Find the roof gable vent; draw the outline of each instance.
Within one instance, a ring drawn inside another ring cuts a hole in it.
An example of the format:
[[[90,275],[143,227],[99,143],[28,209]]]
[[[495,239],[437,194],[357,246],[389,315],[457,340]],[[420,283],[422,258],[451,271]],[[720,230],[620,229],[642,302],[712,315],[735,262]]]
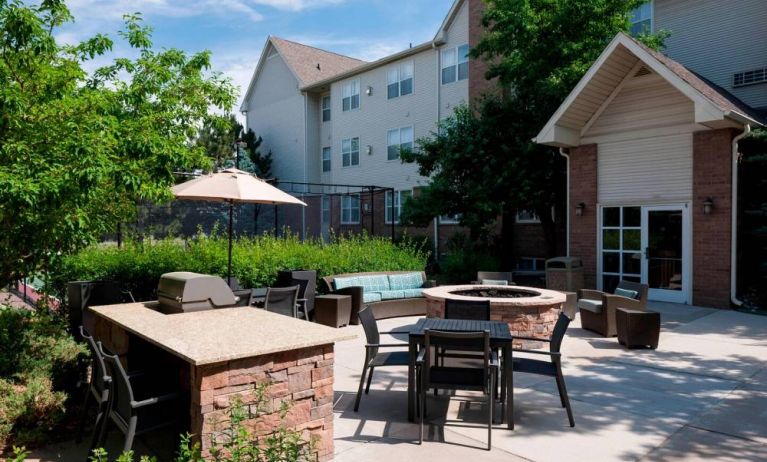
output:
[[[647,66],[641,66],[637,71],[634,76],[635,77],[640,77],[644,76],[649,75],[653,72],[646,67]]]

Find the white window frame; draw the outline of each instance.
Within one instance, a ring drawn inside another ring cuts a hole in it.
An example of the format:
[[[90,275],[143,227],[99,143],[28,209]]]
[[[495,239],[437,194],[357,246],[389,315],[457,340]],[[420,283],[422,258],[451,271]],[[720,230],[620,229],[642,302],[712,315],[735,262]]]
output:
[[[331,221],[331,207],[332,207],[331,203],[332,199],[331,196],[324,195],[326,196],[322,196],[321,205],[321,220],[323,225],[328,225]]]
[[[438,217],[439,221],[440,224],[445,225],[456,225],[460,224],[460,219],[462,218],[462,214],[458,213],[459,214],[447,215],[443,215]]]
[[[388,161],[400,160],[400,154],[403,149],[413,149],[414,145],[414,126],[411,125],[393,129],[387,131],[386,141],[387,149],[386,149]],[[390,153],[390,148],[397,146],[397,153],[396,157],[392,157]],[[402,135],[404,131],[410,134],[410,139],[403,141]]]
[[[321,170],[323,173],[330,172],[332,168],[332,148],[328,146],[322,147],[321,152]],[[327,170],[325,166],[326,161],[327,163]]]
[[[654,30],[654,0],[649,0],[648,2],[631,11],[629,19],[630,23],[630,27],[629,32],[633,35],[634,33],[631,29],[637,24],[642,23],[649,20],[649,28],[646,32],[652,33]],[[641,20],[635,20],[635,15],[637,15],[641,10],[646,5],[649,11],[649,18],[639,19]]]
[[[540,217],[532,210],[521,209],[517,211],[515,217],[515,222],[519,224],[537,224],[541,223]],[[551,212],[552,221],[556,221],[555,218],[555,209],[552,205]],[[529,214],[529,216],[525,216],[525,213]]]
[[[414,90],[414,61],[407,61],[391,67],[387,71],[387,99],[391,100],[403,96],[407,96],[413,94]],[[408,80],[410,80],[410,91],[407,93],[403,93],[403,83]],[[390,89],[396,88],[396,95],[390,94]]]
[[[360,194],[349,194],[341,196],[340,216],[341,220],[340,221],[342,225],[355,225],[360,224],[361,211],[360,208]],[[344,215],[344,211],[348,211],[348,219],[345,219]],[[356,220],[353,218],[356,210]]]
[[[323,123],[331,121],[332,117],[332,112],[331,95],[326,95],[321,98],[321,122]],[[327,113],[327,118],[325,117]]]
[[[402,207],[407,197],[412,197],[413,190],[401,190],[397,191],[387,190],[385,193],[385,224],[392,224],[392,214],[394,214],[394,224],[399,224],[402,211]],[[403,199],[403,193],[405,197]]]
[[[342,168],[346,168],[350,167],[359,166],[360,156],[360,142],[359,137],[351,137],[342,139],[341,145],[342,163]],[[354,142],[356,139],[357,148],[355,151],[354,147]],[[354,162],[355,158],[355,152],[356,154],[356,163]],[[348,149],[346,149],[346,145],[348,142]]]
[[[361,83],[360,79],[356,79],[346,82],[342,86],[342,112],[346,112],[360,109],[360,93]],[[354,96],[356,96],[356,106],[354,105],[355,101]],[[347,99],[349,102],[348,108],[346,104]]]
[[[442,85],[446,85],[468,79],[468,65],[469,59],[468,54],[470,49],[468,43],[454,47],[443,49],[440,54],[440,81]],[[445,78],[445,71],[453,68],[453,77],[447,81]],[[461,77],[460,73],[460,69],[463,64],[466,70],[465,76]],[[451,58],[452,63],[446,65],[446,56],[452,57]],[[465,53],[461,53],[461,49],[465,49]]]

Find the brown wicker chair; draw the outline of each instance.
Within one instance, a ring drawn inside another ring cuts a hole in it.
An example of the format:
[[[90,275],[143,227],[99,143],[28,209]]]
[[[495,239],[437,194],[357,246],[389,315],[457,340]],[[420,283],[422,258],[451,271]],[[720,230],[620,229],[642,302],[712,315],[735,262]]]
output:
[[[613,337],[617,335],[616,319],[615,310],[619,307],[641,310],[646,310],[648,291],[648,285],[629,281],[621,281],[615,291],[623,290],[637,292],[634,298],[592,290],[582,289],[578,291],[578,307],[580,314],[582,327],[600,334],[606,337]]]

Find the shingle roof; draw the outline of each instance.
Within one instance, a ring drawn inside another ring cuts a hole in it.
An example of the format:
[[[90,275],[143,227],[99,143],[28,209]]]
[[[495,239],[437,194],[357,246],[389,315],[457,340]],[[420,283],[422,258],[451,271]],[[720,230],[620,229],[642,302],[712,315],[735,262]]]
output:
[[[360,60],[291,41],[271,36],[271,41],[287,64],[295,73],[299,80],[302,87],[323,80],[365,64],[365,61]]]
[[[763,118],[751,107],[727,91],[690,70],[681,64],[665,55],[646,46],[632,37],[628,37],[658,60],[671,71],[704,96],[723,110],[738,113],[753,119],[761,123],[765,122]]]

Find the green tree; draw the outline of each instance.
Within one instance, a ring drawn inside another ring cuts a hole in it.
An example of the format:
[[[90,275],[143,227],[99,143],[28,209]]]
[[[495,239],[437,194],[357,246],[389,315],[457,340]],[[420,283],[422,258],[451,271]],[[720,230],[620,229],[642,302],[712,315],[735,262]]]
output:
[[[407,204],[403,219],[422,225],[435,215],[463,213],[462,224],[469,226],[473,235],[486,236],[497,218],[501,217],[502,258],[509,264],[512,223],[517,209],[532,210],[540,217],[549,256],[557,252],[555,226],[551,213],[551,207],[564,203],[565,187],[564,159],[553,149],[535,144],[532,140],[613,37],[620,31],[629,31],[629,13],[647,0],[496,0],[488,3],[483,18],[485,33],[471,53],[472,58],[485,60],[488,65],[486,79],[495,79],[501,91],[473,103],[471,109],[460,108],[440,125],[440,131],[428,139],[420,139],[414,152],[404,154],[402,159],[418,163],[421,175],[431,176],[431,182],[420,196]],[[640,36],[641,40],[656,48],[661,47],[665,34]]]
[[[143,25],[139,14],[128,15],[119,36],[139,55],[134,59],[119,57],[89,74],[83,67],[88,61],[110,54],[114,41],[101,33],[74,46],[57,43],[55,37],[60,27],[73,19],[63,0],[42,0],[39,4],[17,0],[0,0],[0,285],[44,268],[59,254],[71,252],[115,229],[115,224],[130,219],[139,201],[162,201],[170,198],[169,186],[174,185],[174,171],[210,167],[204,150],[190,144],[200,125],[217,118],[209,113],[211,107],[227,111],[235,102],[236,90],[227,78],[210,70],[210,52],[189,55],[177,49],[152,50],[151,29]]]

